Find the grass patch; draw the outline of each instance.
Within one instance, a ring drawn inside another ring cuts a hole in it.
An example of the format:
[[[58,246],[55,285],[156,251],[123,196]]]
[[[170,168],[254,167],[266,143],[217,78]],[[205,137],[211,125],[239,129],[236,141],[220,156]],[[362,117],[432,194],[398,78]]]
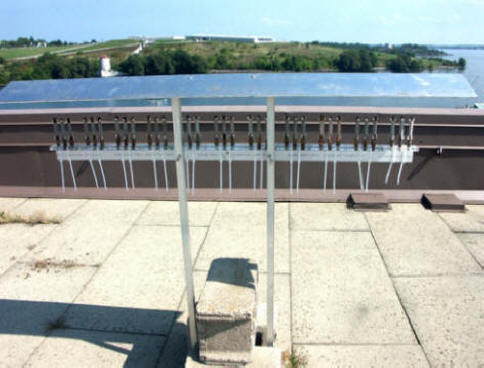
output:
[[[291,353],[286,351],[282,354],[282,358],[284,366],[287,368],[303,368],[307,366],[308,362],[307,356],[302,352],[295,352]]]
[[[3,210],[0,214],[0,225],[4,224],[21,223],[30,225],[45,224],[60,224],[63,220],[59,217],[51,217],[47,216],[42,212],[37,212],[33,214],[28,216],[24,216],[16,214],[9,213]]]
[[[66,49],[74,47],[72,46],[61,46],[57,47],[50,47],[42,48],[30,47],[10,48],[6,48],[0,49],[0,57],[6,58],[6,60],[19,58],[24,57],[32,57],[37,55],[41,55],[48,52],[60,51]]]
[[[88,51],[93,51],[104,48],[122,48],[130,46],[137,46],[141,41],[130,39],[122,39],[118,40],[112,40],[104,42],[99,42],[90,46],[81,49],[79,50],[85,52]]]
[[[54,260],[51,258],[46,258],[46,259],[34,261],[31,266],[32,270],[38,271],[43,270],[48,270],[51,268],[53,268],[70,269],[78,267],[85,267],[86,265],[85,264],[77,263],[71,260],[66,260],[58,261]]]

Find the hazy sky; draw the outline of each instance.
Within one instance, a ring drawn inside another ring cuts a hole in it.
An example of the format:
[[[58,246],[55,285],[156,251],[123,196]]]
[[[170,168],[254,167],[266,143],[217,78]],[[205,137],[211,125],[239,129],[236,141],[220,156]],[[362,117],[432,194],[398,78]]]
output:
[[[484,0],[299,0],[295,1],[269,0],[0,0],[0,39],[12,39],[22,36],[32,36],[49,40],[60,38],[64,40],[79,41],[94,39],[102,40],[127,37],[132,35],[161,36],[207,33],[245,35],[263,35],[272,36],[280,40],[371,42],[369,43],[386,42],[396,43],[407,42],[432,43],[484,43]]]

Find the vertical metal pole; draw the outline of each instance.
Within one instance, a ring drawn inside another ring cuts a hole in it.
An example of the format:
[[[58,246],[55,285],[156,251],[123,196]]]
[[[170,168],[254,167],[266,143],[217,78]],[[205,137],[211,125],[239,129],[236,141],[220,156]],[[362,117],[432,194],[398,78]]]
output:
[[[267,124],[266,128],[267,142],[267,202],[267,342],[268,346],[273,346],[274,334],[273,328],[274,324],[274,222],[275,212],[274,203],[275,181],[275,163],[274,159],[275,145],[275,109],[273,97],[267,97]]]
[[[180,217],[184,258],[185,278],[188,313],[189,343],[192,350],[197,344],[197,336],[195,320],[195,303],[193,279],[193,269],[191,256],[187,201],[185,173],[185,159],[182,138],[183,136],[181,118],[181,107],[179,98],[172,98],[172,111],[173,121],[174,141],[176,156],[176,169],[178,192]]]

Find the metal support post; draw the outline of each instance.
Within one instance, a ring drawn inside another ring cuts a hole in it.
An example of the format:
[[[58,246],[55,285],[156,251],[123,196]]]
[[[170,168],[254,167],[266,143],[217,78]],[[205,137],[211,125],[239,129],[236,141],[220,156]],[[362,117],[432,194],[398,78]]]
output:
[[[188,318],[189,340],[190,348],[193,349],[197,346],[197,337],[195,317],[195,303],[193,277],[193,269],[191,256],[187,201],[185,173],[185,161],[182,137],[183,137],[180,98],[172,98],[172,111],[173,121],[174,141],[176,156],[176,170],[178,190],[179,205],[184,261],[186,292],[188,311]]]
[[[275,208],[274,203],[275,181],[275,114],[274,97],[267,97],[267,122],[266,131],[267,145],[266,149],[267,157],[267,337],[266,341],[268,346],[272,346],[274,341],[274,333],[273,329],[274,323],[274,228]]]

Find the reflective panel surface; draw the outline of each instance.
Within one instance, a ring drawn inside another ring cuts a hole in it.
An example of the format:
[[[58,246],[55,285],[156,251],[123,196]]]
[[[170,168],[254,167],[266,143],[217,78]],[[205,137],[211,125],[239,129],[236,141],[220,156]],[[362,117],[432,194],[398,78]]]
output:
[[[278,97],[403,97],[407,98],[440,97],[461,98],[477,96],[463,75],[448,73],[430,73],[408,74],[379,73],[238,73],[236,74],[212,74],[98,78],[53,80],[31,81],[17,81],[9,83],[0,93],[0,102],[32,103],[38,102],[86,101],[155,100],[174,97],[189,98],[223,98],[228,97],[237,98],[273,96]]]

